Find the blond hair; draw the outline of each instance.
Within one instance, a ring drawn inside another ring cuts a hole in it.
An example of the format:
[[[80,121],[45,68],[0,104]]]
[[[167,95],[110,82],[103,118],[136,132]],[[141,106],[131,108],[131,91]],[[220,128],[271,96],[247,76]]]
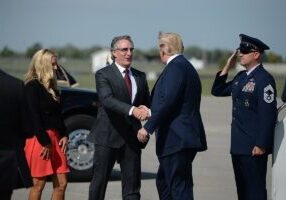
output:
[[[28,71],[25,76],[25,83],[27,83],[32,80],[37,79],[52,96],[54,100],[58,101],[60,97],[56,95],[57,87],[56,76],[53,68],[54,68],[52,64],[52,56],[56,56],[54,52],[48,49],[41,49],[35,53],[30,63]]]
[[[184,49],[183,43],[180,35],[176,33],[167,33],[159,32],[159,37],[158,35],[159,42],[159,46],[162,51],[167,55],[171,56],[175,54],[182,54]]]

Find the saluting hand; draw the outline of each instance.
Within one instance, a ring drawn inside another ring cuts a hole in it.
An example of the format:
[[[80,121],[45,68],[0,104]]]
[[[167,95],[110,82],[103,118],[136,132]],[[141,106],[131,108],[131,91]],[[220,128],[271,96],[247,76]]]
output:
[[[238,50],[237,50],[235,51],[234,51],[232,55],[228,58],[227,62],[222,71],[220,74],[220,76],[227,74],[229,70],[235,66],[237,58]]]

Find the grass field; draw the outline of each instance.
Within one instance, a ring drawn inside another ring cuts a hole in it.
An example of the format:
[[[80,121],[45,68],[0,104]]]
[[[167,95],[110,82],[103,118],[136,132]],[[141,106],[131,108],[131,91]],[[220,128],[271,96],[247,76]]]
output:
[[[91,60],[69,59],[63,59],[58,62],[63,66],[64,66],[69,73],[72,74],[79,83],[79,87],[86,88],[95,88],[95,82],[94,75],[91,71]],[[9,73],[23,80],[24,75],[27,71],[30,60],[23,58],[8,59],[0,58],[0,68]],[[210,93],[214,78],[217,71],[217,67],[211,66],[199,71],[198,72],[201,78],[202,84],[202,95],[210,95]],[[142,71],[146,72],[150,72],[150,71],[154,72],[158,74],[163,70],[163,65],[159,62],[144,62],[134,61],[133,66]],[[280,97],[283,89],[285,76],[278,74],[274,74],[276,82],[278,94],[278,97]],[[150,81],[148,82],[150,90],[153,88],[155,81]],[[234,71],[229,74],[231,78],[236,72]]]

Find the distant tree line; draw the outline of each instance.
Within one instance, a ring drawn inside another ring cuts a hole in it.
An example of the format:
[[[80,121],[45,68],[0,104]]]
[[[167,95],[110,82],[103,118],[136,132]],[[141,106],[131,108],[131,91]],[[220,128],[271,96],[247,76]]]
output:
[[[194,57],[202,60],[206,63],[211,64],[216,64],[220,65],[226,62],[227,58],[229,57],[232,52],[228,50],[218,49],[210,50],[206,50],[195,46],[185,47],[184,55],[188,58]],[[103,47],[95,46],[88,48],[81,49],[69,44],[63,47],[58,47],[50,48],[57,52],[59,57],[73,58],[78,59],[90,59],[91,54],[99,50],[103,49]],[[20,53],[13,50],[6,46],[0,51],[0,57],[26,57],[31,58],[36,51],[44,47],[39,43],[35,43],[26,49],[26,51]],[[147,61],[158,61],[160,58],[158,50],[159,49],[154,48],[147,50],[135,49],[134,55],[134,59],[138,60]],[[268,51],[264,59],[264,62],[277,63],[286,62],[286,56],[283,60],[283,57],[271,51]]]

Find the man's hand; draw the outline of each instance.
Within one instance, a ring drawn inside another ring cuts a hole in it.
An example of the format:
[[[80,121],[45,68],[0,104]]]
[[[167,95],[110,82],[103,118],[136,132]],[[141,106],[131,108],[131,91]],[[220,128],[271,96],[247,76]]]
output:
[[[135,118],[137,118],[137,119],[142,121],[148,119],[150,117],[149,114],[149,110],[146,106],[142,105],[138,107],[136,107],[134,108],[132,113]]]
[[[138,132],[137,137],[140,142],[143,143],[147,142],[149,138],[149,135],[147,131],[142,127]]]
[[[149,112],[149,108],[144,105],[141,105],[137,108],[143,109]]]
[[[222,71],[220,74],[220,76],[227,74],[231,68],[233,68],[235,66],[237,58],[238,50],[234,51],[232,55],[228,58],[227,62]]]
[[[257,146],[255,146],[252,151],[252,156],[259,156],[265,154],[266,150],[263,148],[261,148]]]

